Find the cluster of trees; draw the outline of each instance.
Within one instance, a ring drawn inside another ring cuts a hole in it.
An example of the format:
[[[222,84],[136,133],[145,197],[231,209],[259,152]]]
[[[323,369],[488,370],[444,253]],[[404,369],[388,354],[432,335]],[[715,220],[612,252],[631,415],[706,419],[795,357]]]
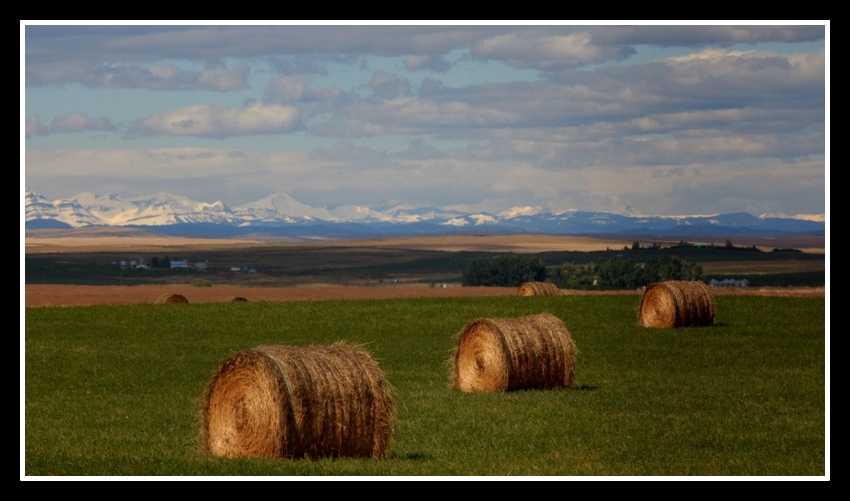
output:
[[[504,255],[488,261],[471,261],[463,271],[462,282],[464,286],[518,286],[525,282],[536,281],[545,281],[547,274],[546,264],[538,258],[525,257],[514,255]]]
[[[560,288],[573,289],[588,289],[592,287],[600,289],[634,289],[658,282],[669,280],[703,280],[703,272],[702,267],[695,263],[690,263],[675,256],[659,256],[642,265],[630,259],[616,259],[608,260],[599,264],[591,264],[580,266],[565,264],[551,274],[551,281]]]
[[[156,256],[151,259],[151,268],[170,268],[170,263],[171,261],[168,255],[167,255],[161,260]]]
[[[594,281],[597,281],[597,277],[596,270],[598,266],[592,263],[584,265],[576,265],[567,263],[556,269],[550,274],[551,282],[555,284],[558,288],[569,289],[589,289],[595,286]]]
[[[561,289],[635,289],[652,283],[670,280],[703,280],[702,266],[682,260],[675,256],[660,256],[642,265],[630,259],[613,259],[597,264],[576,265],[567,263],[548,273],[544,262],[537,258],[509,255],[496,258],[490,261],[471,261],[463,273],[463,285],[506,286],[519,286],[522,282],[537,281],[549,280]]]
[[[736,246],[730,239],[726,239],[723,246],[716,245],[713,243],[706,245],[713,249],[738,250],[762,252],[756,245],[746,246]],[[641,247],[641,246],[639,241],[634,241],[631,247],[627,246],[623,248],[624,251],[631,250],[642,250],[643,248],[652,249],[660,249],[662,248],[660,244],[656,242]],[[697,246],[697,244],[690,243],[680,240],[680,242],[674,245],[664,248],[684,248]],[[703,246],[706,244],[698,244]]]

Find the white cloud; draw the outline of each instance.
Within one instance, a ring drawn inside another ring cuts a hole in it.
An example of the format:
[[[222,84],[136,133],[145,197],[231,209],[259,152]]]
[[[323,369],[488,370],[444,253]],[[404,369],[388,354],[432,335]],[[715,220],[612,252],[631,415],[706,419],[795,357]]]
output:
[[[28,138],[32,136],[44,136],[49,134],[64,133],[71,133],[89,130],[94,131],[111,131],[117,129],[108,118],[104,118],[94,119],[89,117],[87,113],[82,111],[71,113],[62,117],[58,117],[54,118],[50,127],[45,127],[41,122],[38,115],[34,115],[28,118],[25,125],[25,136]]]
[[[209,90],[222,92],[238,90],[247,88],[248,65],[244,62],[238,64],[232,69],[217,66],[206,68],[200,71],[182,69],[172,64],[157,64],[147,65],[119,62],[104,64],[82,65],[77,62],[59,61],[49,66],[37,64],[27,68],[26,79],[28,86],[57,84],[78,83],[91,88],[139,88],[153,90]]]
[[[749,94],[765,88],[780,89],[805,84],[822,84],[825,78],[825,55],[824,50],[800,54],[781,54],[770,51],[731,51],[719,49],[708,49],[700,52],[666,59],[664,62],[673,70],[672,81],[683,86],[683,90],[692,87],[697,87],[701,90],[708,86],[721,87],[716,90],[727,91],[732,90],[740,95]]]
[[[198,105],[171,111],[156,113],[135,122],[129,131],[130,135],[145,136],[161,135],[180,136],[192,136],[218,138],[247,135],[274,134],[289,132],[297,128],[300,123],[298,110],[294,107],[271,104],[264,104],[256,102],[243,107],[237,107],[214,105]]]
[[[228,70],[222,67],[217,67],[205,69],[198,74],[195,84],[199,89],[206,89],[220,91],[227,91],[243,89],[247,87],[246,82],[249,69],[247,64],[241,62],[232,70]]]
[[[355,26],[127,27],[27,27],[27,102],[26,137],[56,135],[27,141],[29,145],[80,148],[78,153],[56,149],[27,149],[27,178],[61,187],[77,182],[82,192],[105,180],[172,191],[203,190],[244,193],[243,202],[280,191],[343,203],[373,203],[389,196],[411,202],[505,208],[532,205],[610,210],[629,204],[644,213],[724,211],[722,203],[741,211],[746,204],[767,211],[818,213],[818,207],[795,207],[794,183],[821,203],[828,121],[826,54],[821,43],[766,48],[760,43],[823,40],[823,26],[664,26]],[[110,118],[146,146],[207,145],[196,137],[222,139],[221,150],[181,148],[97,150],[100,145],[116,147],[128,144],[119,134],[54,134],[60,132],[114,129],[111,119],[90,117],[82,111]],[[579,72],[574,68],[651,53],[680,54],[686,45],[690,54],[625,65],[609,64]],[[77,82],[88,89],[33,89],[38,86]],[[212,96],[210,92],[169,92],[178,90],[241,91],[237,94]],[[753,50],[728,50],[743,42],[751,42]],[[446,75],[411,73],[420,70],[442,72]],[[296,132],[288,136],[242,137]],[[747,188],[759,194],[746,201]]]
[[[37,136],[41,136],[49,134],[48,130],[41,122],[38,115],[33,115],[26,119],[25,126],[25,137]]]
[[[570,68],[601,61],[607,58],[606,54],[598,47],[591,44],[591,37],[588,32],[571,34],[564,36],[540,36],[535,33],[529,36],[513,33],[497,36],[478,42],[473,48],[473,52],[477,57],[502,60],[508,64],[520,68],[532,68],[544,70],[554,70]]]
[[[570,209],[617,211],[627,204],[642,214],[698,213],[697,207],[712,212],[727,212],[745,202],[755,215],[782,209],[792,213],[823,213],[824,181],[824,160],[794,160],[752,159],[693,164],[609,165],[590,163],[561,170],[548,169],[525,162],[456,152],[443,158],[401,159],[343,142],[331,148],[308,151],[265,151],[191,148],[57,150],[36,148],[27,150],[26,185],[57,199],[85,191],[104,193],[114,191],[130,196],[166,191],[179,193],[199,200],[223,199],[230,205],[249,202],[276,192],[287,192],[303,203],[320,206],[348,203],[372,203],[391,197],[409,204],[454,205],[496,213],[512,207],[534,205],[563,210]],[[722,205],[734,200],[737,205]]]
[[[76,132],[85,130],[106,131],[115,130],[115,127],[110,120],[106,118],[92,119],[84,112],[76,112],[63,117],[54,118],[51,127],[51,132],[55,133],[62,132]]]
[[[354,96],[353,92],[343,92],[337,86],[323,87],[311,87],[313,77],[304,75],[296,76],[282,76],[273,78],[266,86],[262,99],[265,104],[275,103],[291,105],[300,105],[303,120],[307,121],[309,116],[313,112],[319,113],[334,112],[335,108],[353,100]]]
[[[305,76],[281,76],[273,79],[267,84],[263,100],[266,102],[273,102],[277,101],[287,103],[295,103],[310,100],[311,90],[309,86],[313,77]]]
[[[435,132],[443,128],[494,127],[504,126],[519,121],[520,116],[485,107],[476,107],[463,102],[440,102],[426,99],[403,97],[398,99],[385,100],[377,104],[360,104],[347,107],[344,111],[346,119],[311,128],[311,132],[320,135],[337,135],[343,137],[364,137],[387,134],[410,134]]]
[[[434,55],[407,55],[404,60],[405,67],[411,71],[424,70],[428,69],[440,73],[446,73],[453,65],[443,57]]]
[[[405,79],[401,79],[397,76],[383,71],[378,71],[373,76],[369,82],[369,86],[377,96],[387,99],[391,99],[408,94],[409,90],[409,82]]]
[[[565,25],[552,23],[547,25],[517,27],[504,25],[461,24],[435,25],[341,25],[175,26],[33,26],[26,26],[27,56],[50,62],[75,58],[91,58],[103,53],[105,60],[135,60],[172,59],[215,60],[223,58],[316,54],[342,54],[398,56],[409,55],[443,55],[454,49],[465,49],[501,36],[520,33],[525,39],[567,38],[573,35],[590,36],[597,46],[620,48],[628,45],[647,44],[665,47],[678,46],[700,47],[712,44],[724,46],[742,42],[805,42],[821,40],[825,37],[824,25],[767,25],[759,26],[665,25],[623,26]]]

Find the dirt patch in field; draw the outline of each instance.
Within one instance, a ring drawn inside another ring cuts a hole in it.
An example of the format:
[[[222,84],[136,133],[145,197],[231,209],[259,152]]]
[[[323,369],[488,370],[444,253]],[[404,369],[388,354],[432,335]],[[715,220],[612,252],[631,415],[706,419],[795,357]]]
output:
[[[370,287],[326,285],[295,287],[247,287],[229,286],[195,287],[186,285],[92,286],[32,284],[25,286],[25,306],[30,307],[91,305],[102,304],[128,304],[153,303],[164,294],[179,294],[185,296],[190,303],[222,302],[234,296],[244,297],[249,301],[298,301],[442,297],[504,296],[516,296],[517,287],[462,287],[432,288],[428,286],[407,285]],[[714,295],[757,295],[811,297],[825,297],[824,287],[812,288],[727,288],[711,289]],[[640,295],[642,291],[577,291],[578,294],[594,295],[623,294]]]

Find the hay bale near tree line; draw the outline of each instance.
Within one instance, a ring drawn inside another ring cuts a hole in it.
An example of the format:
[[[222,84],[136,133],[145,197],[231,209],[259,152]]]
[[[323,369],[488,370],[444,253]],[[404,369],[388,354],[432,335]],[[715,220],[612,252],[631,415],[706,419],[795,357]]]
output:
[[[713,324],[715,315],[715,306],[713,297],[707,285],[700,281],[667,281],[648,285],[641,300],[639,314],[640,324],[645,327],[670,328],[690,326],[709,326]]]
[[[550,389],[558,387],[570,387],[574,380],[574,370],[577,348],[563,322],[548,312],[537,315],[515,318],[481,318],[469,322],[459,334],[452,362],[452,387],[465,392],[502,392],[525,389]]]
[[[210,383],[206,394],[202,419],[202,438],[208,452],[216,456],[289,458],[339,456],[380,458],[386,455],[391,437],[395,408],[390,392],[390,386],[377,364],[364,349],[343,343],[337,343],[329,346],[292,347],[288,346],[263,346],[235,354],[223,361]]]
[[[553,283],[545,282],[527,282],[521,284],[518,289],[517,295],[522,296],[552,296],[563,295],[562,291]]]
[[[154,304],[187,304],[189,303],[186,297],[182,295],[178,294],[173,294],[167,293],[157,298]]]

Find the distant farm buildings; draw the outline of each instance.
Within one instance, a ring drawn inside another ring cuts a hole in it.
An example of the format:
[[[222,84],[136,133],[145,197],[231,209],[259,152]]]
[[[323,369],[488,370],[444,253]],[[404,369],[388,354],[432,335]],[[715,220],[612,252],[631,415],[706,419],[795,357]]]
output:
[[[200,261],[192,263],[187,260],[161,260],[155,257],[149,262],[143,257],[133,260],[127,260],[113,261],[110,263],[113,267],[123,269],[144,269],[161,268],[194,269],[198,271],[207,271],[209,264],[205,261]]]

